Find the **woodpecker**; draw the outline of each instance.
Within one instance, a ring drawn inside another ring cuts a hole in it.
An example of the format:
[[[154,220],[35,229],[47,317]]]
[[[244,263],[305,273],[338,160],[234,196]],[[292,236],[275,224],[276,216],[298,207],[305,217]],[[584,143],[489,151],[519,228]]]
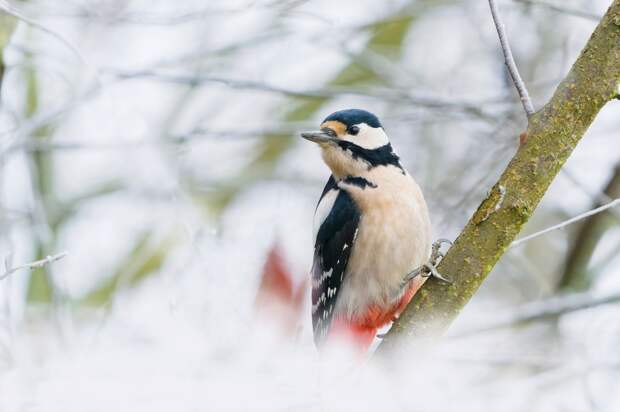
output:
[[[319,145],[324,161],[331,171],[316,208],[314,219],[314,257],[311,272],[312,294],[312,320],[315,344],[320,348],[333,337],[345,337],[366,351],[376,335],[378,329],[386,325],[399,315],[425,280],[425,276],[416,276],[422,267],[439,276],[431,262],[431,227],[427,206],[420,188],[400,162],[378,118],[366,110],[350,109],[335,112],[324,119],[318,131],[300,133],[302,137]],[[434,258],[438,250],[433,243]]]

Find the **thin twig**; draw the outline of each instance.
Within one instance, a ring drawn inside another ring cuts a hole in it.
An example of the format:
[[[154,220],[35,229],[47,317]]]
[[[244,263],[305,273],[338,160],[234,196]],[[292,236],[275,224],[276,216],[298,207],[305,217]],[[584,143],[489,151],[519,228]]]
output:
[[[507,37],[505,26],[502,20],[497,6],[495,0],[488,0],[496,30],[497,30],[506,65],[518,93],[524,109],[528,118],[535,112],[534,107],[529,96],[527,89],[519,73],[514,60]]]
[[[7,268],[5,272],[0,276],[0,280],[2,280],[18,270],[40,268],[59,260],[67,256],[69,252],[64,252],[54,255],[48,256],[43,259],[28,263],[24,264],[11,268]]]
[[[38,139],[23,139],[4,149],[7,156],[15,152],[22,150],[29,152],[44,152],[64,150],[113,150],[140,149],[146,146],[151,146],[155,145],[162,146],[177,145],[197,141],[222,139],[239,140],[274,138],[290,138],[300,129],[309,126],[303,122],[291,122],[284,125],[263,127],[252,130],[246,129],[215,130],[197,127],[185,133],[170,135],[164,135],[165,139],[154,139],[147,136],[139,139],[116,136],[106,136],[104,141],[96,142],[94,138],[64,138],[54,141],[50,141]]]
[[[554,297],[543,300],[522,305],[515,310],[508,313],[496,316],[490,321],[484,322],[482,326],[468,329],[461,332],[456,333],[451,336],[457,338],[468,336],[482,332],[513,326],[529,322],[557,317],[568,313],[600,306],[605,304],[616,303],[620,301],[620,291],[614,291],[603,295],[586,292]]]
[[[0,9],[10,15],[11,15],[33,27],[42,31],[50,35],[59,41],[71,51],[78,59],[81,64],[86,64],[84,59],[76,47],[68,40],[58,33],[26,16],[14,7],[6,0],[0,0]]]
[[[588,217],[602,212],[610,208],[620,205],[620,198],[618,198],[600,207],[596,208],[550,227],[515,241],[509,246],[510,248],[514,247],[547,233],[567,226],[580,220],[584,219]]]
[[[583,291],[588,289],[593,281],[595,273],[588,270],[593,255],[605,233],[616,225],[620,220],[620,214],[618,210],[611,209],[591,217],[583,221],[569,247],[562,274],[556,286],[561,289],[571,289],[575,291]],[[614,169],[612,176],[602,192],[596,198],[596,202],[593,207],[600,206],[611,199],[620,198],[620,162]]]
[[[556,12],[576,17],[584,18],[598,22],[603,16],[577,9],[559,5],[555,4],[542,0],[513,0],[513,1],[524,4],[535,6],[540,6]]]
[[[561,169],[561,171],[563,176],[569,180],[572,184],[576,186],[586,195],[591,198],[594,205],[601,205],[605,203],[613,201],[616,196],[612,195],[612,196],[607,195],[604,190],[602,191],[594,190],[587,184],[579,179],[566,167]],[[616,218],[620,219],[620,211],[616,210],[610,210],[608,211],[616,217]],[[617,166],[617,168],[620,169],[620,161]]]
[[[328,89],[303,90],[295,90],[255,81],[200,74],[166,73],[152,70],[124,71],[111,68],[102,68],[99,72],[109,75],[118,80],[151,79],[162,82],[192,86],[196,86],[209,83],[220,84],[233,89],[240,89],[253,90],[272,93],[294,98],[321,99],[339,97],[346,95],[363,96],[402,103],[402,102],[431,109],[439,109],[444,110],[448,109],[464,111],[484,118],[491,117],[480,109],[485,102],[465,101],[456,101],[452,98],[437,96],[415,95],[405,91],[382,87],[356,88],[333,86]],[[495,101],[488,104],[497,104]]]

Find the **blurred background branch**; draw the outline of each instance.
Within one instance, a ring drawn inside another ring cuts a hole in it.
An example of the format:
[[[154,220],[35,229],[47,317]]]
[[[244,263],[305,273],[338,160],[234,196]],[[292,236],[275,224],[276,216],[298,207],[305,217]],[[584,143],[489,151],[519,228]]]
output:
[[[451,336],[457,338],[475,335],[483,332],[494,331],[501,328],[514,327],[534,321],[549,320],[553,320],[563,315],[576,311],[594,308],[601,305],[617,303],[620,299],[620,291],[610,292],[605,294],[589,292],[574,293],[561,296],[556,296],[540,301],[529,303],[521,306],[505,314],[495,314],[488,320],[484,320],[480,321],[480,325],[459,333],[454,334]]]
[[[603,17],[599,15],[564,5],[543,0],[514,0],[512,1],[532,6],[536,6],[544,8],[560,13],[583,18],[598,22]]]
[[[6,68],[4,61],[4,50],[9,42],[15,28],[17,24],[17,19],[13,16],[0,9],[0,91],[1,93],[4,75]],[[0,106],[2,105],[2,100],[0,99]],[[0,93],[0,98],[2,95]]]
[[[509,247],[515,247],[550,232],[564,228],[575,223],[604,213],[611,209],[620,205],[620,198],[614,198],[607,203],[599,206],[593,209],[554,225],[532,234],[516,240],[511,243]]]
[[[591,272],[589,267],[592,256],[598,243],[606,232],[620,224],[620,220],[618,214],[614,214],[613,211],[607,211],[590,217],[587,220],[581,223],[578,231],[571,243],[567,256],[562,275],[558,284],[558,289],[563,290],[583,291],[589,289],[592,284],[595,273]],[[612,200],[620,198],[620,165],[616,165],[611,178],[603,191],[604,198]],[[598,207],[602,206],[602,202],[598,201],[594,206]]]

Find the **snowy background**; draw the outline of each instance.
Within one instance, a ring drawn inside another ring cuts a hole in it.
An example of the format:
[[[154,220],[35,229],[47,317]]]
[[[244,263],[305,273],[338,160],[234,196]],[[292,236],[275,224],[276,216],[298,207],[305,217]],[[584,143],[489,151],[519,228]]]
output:
[[[413,351],[389,367],[372,362],[364,367],[340,356],[320,359],[313,346],[307,299],[290,329],[277,317],[257,316],[256,294],[268,253],[276,244],[297,290],[302,291],[312,257],[312,213],[328,172],[315,147],[297,136],[300,130],[316,128],[322,119],[339,108],[364,108],[378,114],[405,166],[421,185],[430,207],[435,237],[454,238],[516,151],[526,120],[507,75],[486,0],[311,1],[297,0],[235,1],[0,1],[22,18],[3,54],[6,67],[0,103],[0,257],[4,269],[67,251],[68,256],[40,269],[17,271],[0,281],[0,411],[170,411],[242,410],[583,411],[614,411],[620,409],[620,310],[620,215],[618,208],[608,214],[588,265],[579,271],[579,283],[563,285],[581,224],[570,225],[509,250],[442,342],[423,356]],[[610,0],[530,1],[500,1],[516,60],[537,108],[542,107],[572,65]],[[606,105],[545,196],[523,235],[541,230],[609,201],[603,192],[620,162],[620,100]],[[561,310],[562,314],[519,323],[518,314],[543,311],[578,297],[590,303],[587,310]],[[617,296],[607,304],[599,304],[600,296]]]

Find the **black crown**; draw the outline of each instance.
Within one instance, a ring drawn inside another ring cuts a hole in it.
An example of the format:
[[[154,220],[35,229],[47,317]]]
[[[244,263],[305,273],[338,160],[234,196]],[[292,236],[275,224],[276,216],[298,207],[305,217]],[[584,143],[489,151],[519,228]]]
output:
[[[330,121],[338,121],[349,127],[356,124],[365,123],[374,128],[381,127],[382,126],[378,118],[373,114],[367,111],[359,109],[349,109],[335,112],[328,116],[323,122]]]

